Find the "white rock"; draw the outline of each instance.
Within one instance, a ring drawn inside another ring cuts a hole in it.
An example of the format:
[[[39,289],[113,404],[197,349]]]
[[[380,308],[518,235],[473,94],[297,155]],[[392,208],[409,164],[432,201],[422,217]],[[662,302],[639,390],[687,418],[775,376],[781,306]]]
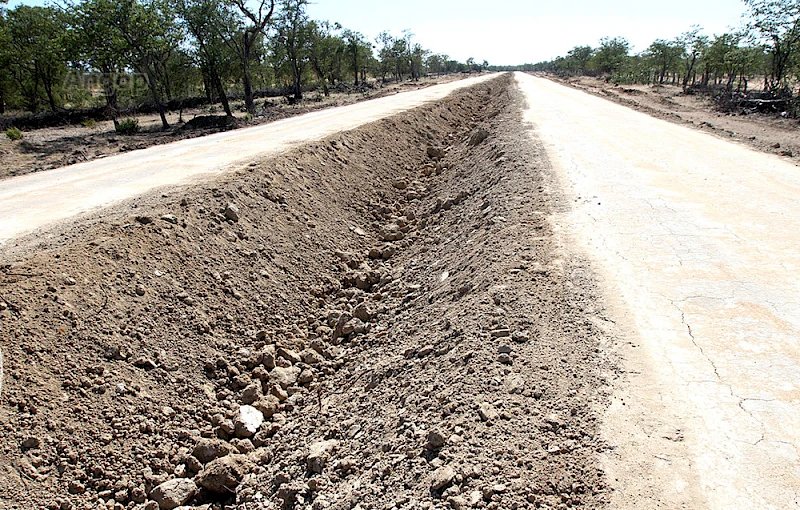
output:
[[[264,422],[264,416],[262,412],[255,408],[249,405],[245,405],[240,407],[234,423],[236,436],[242,438],[253,437]]]
[[[479,505],[480,503],[483,499],[483,494],[479,491],[472,491],[470,494],[470,505],[474,507]]]

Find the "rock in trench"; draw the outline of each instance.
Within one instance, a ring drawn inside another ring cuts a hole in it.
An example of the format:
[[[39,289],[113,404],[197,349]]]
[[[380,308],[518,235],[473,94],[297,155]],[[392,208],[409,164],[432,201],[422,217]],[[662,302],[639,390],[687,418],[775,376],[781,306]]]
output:
[[[480,404],[478,411],[481,420],[487,422],[491,422],[496,420],[499,416],[499,414],[493,405],[487,402],[484,402]]]
[[[277,396],[270,394],[263,397],[252,405],[261,412],[263,416],[267,418],[271,418],[280,408],[280,401]]]
[[[193,480],[184,478],[178,478],[162,483],[150,492],[150,498],[156,502],[161,510],[172,510],[187,503],[197,494],[198,488]]]
[[[426,439],[426,448],[433,450],[438,449],[443,447],[446,441],[445,437],[439,432],[434,430],[429,432]]]
[[[236,454],[216,459],[208,464],[203,471],[196,479],[197,484],[202,487],[213,493],[226,494],[234,493],[236,489],[243,479],[254,467],[245,455]]]
[[[234,448],[230,444],[218,439],[209,439],[205,438],[199,440],[194,449],[192,455],[203,464],[210,462],[218,458],[224,457],[234,452]]]
[[[308,468],[311,472],[319,474],[323,472],[324,468],[328,461],[333,450],[338,446],[339,442],[336,440],[329,440],[327,441],[322,441],[312,444],[309,449],[309,453],[307,457],[307,462]]]
[[[296,366],[292,366],[287,368],[279,367],[274,368],[270,373],[270,382],[273,382],[279,385],[284,389],[285,389],[295,384],[301,372],[300,368]]]
[[[431,489],[435,491],[440,491],[445,489],[451,485],[456,476],[455,470],[449,466],[443,466],[434,471],[431,481]]]
[[[235,433],[238,438],[249,438],[256,434],[264,421],[264,417],[263,413],[254,407],[249,405],[242,405],[239,409],[236,417],[234,421]]]
[[[240,218],[240,213],[238,208],[234,203],[229,203],[226,208],[224,212],[225,217],[230,220],[234,222],[238,222]]]
[[[478,129],[470,138],[468,144],[472,147],[476,146],[483,142],[489,136],[489,132],[484,129]]]
[[[445,157],[445,151],[441,148],[429,146],[426,151],[428,157],[432,159],[441,159]]]

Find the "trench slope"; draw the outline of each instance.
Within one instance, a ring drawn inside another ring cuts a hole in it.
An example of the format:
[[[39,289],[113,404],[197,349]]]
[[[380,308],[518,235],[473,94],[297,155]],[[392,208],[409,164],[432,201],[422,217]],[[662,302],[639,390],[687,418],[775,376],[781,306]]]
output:
[[[598,467],[598,413],[605,406],[603,324],[587,265],[564,249],[547,218],[566,205],[553,188],[553,175],[539,143],[530,139],[522,123],[522,99],[510,75],[449,95],[445,100],[254,163],[247,169],[210,184],[139,198],[44,239],[34,253],[0,267],[0,344],[5,355],[6,380],[0,398],[0,506],[7,508],[153,508],[184,504],[201,508],[447,508],[601,507],[609,497],[603,473]]]

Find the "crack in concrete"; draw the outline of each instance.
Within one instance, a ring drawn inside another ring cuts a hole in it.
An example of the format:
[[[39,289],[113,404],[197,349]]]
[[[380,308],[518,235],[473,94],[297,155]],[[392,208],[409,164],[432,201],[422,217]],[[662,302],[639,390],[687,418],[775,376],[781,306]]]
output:
[[[761,442],[765,440],[767,428],[765,423],[758,418],[753,412],[745,408],[744,403],[748,401],[770,401],[765,399],[749,398],[742,397],[736,394],[732,386],[724,381],[720,374],[717,366],[705,350],[699,343],[690,325],[686,319],[686,314],[678,305],[675,301],[670,300],[671,304],[676,308],[681,315],[681,323],[686,326],[688,334],[692,343],[711,366],[718,381],[718,383],[727,388],[732,398],[737,399],[737,407],[749,416],[752,420],[758,424],[761,430],[761,437],[752,446],[758,446]],[[716,298],[706,298],[702,296],[700,298],[712,299]],[[693,299],[689,297],[683,300]]]
[[[702,295],[691,295],[685,297],[678,302],[682,303],[691,300],[700,300],[721,301],[726,301],[733,298],[733,296],[729,297],[713,297]]]
[[[701,354],[708,362],[711,366],[718,380],[722,383],[722,379],[720,375],[717,367],[713,360],[708,356],[703,347],[698,344],[696,337],[695,337],[690,324],[686,322],[686,317],[685,312],[678,307],[674,302],[671,303],[675,306],[681,314],[681,323],[685,325],[687,329],[689,337],[690,337],[693,345],[698,349]]]
[[[751,417],[755,421],[760,425],[761,429],[761,436],[752,446],[757,446],[766,439],[766,425],[753,414],[753,412],[749,411],[744,407],[744,403],[746,399],[740,399],[737,405],[740,409]],[[729,387],[731,391],[731,395],[735,398],[741,398],[734,394],[733,390]]]

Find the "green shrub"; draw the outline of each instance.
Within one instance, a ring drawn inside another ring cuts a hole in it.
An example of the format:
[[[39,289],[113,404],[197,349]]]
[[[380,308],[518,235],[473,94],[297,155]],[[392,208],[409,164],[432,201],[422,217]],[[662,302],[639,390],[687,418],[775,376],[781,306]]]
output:
[[[136,134],[139,130],[139,124],[137,119],[131,119],[125,119],[120,121],[116,127],[116,132],[125,135]]]
[[[24,138],[24,134],[18,129],[14,127],[12,127],[5,132],[5,135],[12,141],[16,141],[21,140]]]
[[[80,122],[83,127],[90,128],[94,128],[96,125],[96,121],[93,119],[87,119]]]

